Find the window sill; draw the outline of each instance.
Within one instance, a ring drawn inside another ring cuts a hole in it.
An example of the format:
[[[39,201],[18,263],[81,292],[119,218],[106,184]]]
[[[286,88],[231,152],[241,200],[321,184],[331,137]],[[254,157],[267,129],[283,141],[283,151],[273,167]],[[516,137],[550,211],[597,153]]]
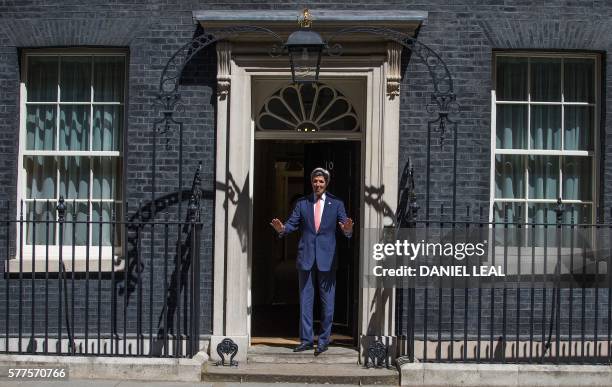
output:
[[[75,256],[73,265],[73,258],[69,255],[63,257],[65,272],[86,273],[86,272],[93,273],[108,273],[122,271],[125,269],[124,259],[118,256],[111,257],[111,255],[102,255],[101,260],[97,257],[90,257],[88,261],[86,257]],[[44,257],[37,257],[34,261],[32,257],[14,258],[5,263],[5,274],[32,273],[43,273],[47,272],[52,273],[57,273],[60,271],[59,258],[50,256],[48,260]]]

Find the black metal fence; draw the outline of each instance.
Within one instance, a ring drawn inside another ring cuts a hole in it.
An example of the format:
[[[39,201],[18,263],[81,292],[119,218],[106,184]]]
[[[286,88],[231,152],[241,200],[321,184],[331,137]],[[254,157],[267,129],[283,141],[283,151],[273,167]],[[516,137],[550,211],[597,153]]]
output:
[[[401,339],[401,353],[413,360],[433,362],[532,363],[611,363],[612,355],[612,208],[605,222],[604,211],[581,205],[563,204],[559,201],[539,212],[534,209],[527,211],[518,204],[503,204],[493,209],[492,220],[488,216],[488,209],[457,211],[456,216],[446,216],[442,207],[433,220],[411,220],[403,226],[422,231],[429,241],[437,241],[441,238],[460,239],[467,234],[489,242],[483,260],[492,265],[501,267],[506,275],[481,285],[478,279],[471,278],[462,285],[460,278],[452,284],[432,281],[426,284],[398,285],[397,294],[396,333]]]
[[[17,211],[8,207],[0,226],[0,243],[3,259],[3,277],[0,281],[0,316],[0,353],[70,355],[179,357],[192,356],[199,350],[200,290],[200,237],[202,226],[199,217],[199,202],[191,195],[186,220],[171,220],[168,208],[175,203],[158,202],[132,210],[128,206],[109,209],[105,214],[95,213],[92,203],[83,203],[84,211],[79,214],[79,203],[75,201],[40,202],[22,203]],[[121,211],[131,215],[121,217]]]

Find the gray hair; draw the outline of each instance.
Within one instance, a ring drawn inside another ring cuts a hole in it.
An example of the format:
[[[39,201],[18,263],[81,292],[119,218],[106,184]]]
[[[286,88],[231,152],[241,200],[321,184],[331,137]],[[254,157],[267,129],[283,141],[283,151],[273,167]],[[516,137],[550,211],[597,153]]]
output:
[[[329,171],[323,168],[319,167],[316,167],[311,173],[310,177],[311,181],[312,181],[314,177],[318,176],[322,176],[325,180],[328,185],[330,180],[330,175]]]

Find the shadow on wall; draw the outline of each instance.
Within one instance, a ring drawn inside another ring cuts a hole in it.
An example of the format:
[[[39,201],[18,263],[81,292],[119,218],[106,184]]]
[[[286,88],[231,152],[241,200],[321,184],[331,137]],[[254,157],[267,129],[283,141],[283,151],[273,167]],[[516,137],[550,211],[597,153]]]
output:
[[[224,203],[224,209],[228,211],[228,201],[232,203],[235,207],[235,212],[230,225],[235,229],[238,234],[242,251],[244,254],[247,250],[248,245],[250,204],[251,203],[249,195],[249,176],[248,173],[241,188],[239,187],[232,174],[228,172],[228,185],[218,184],[221,190],[226,191],[226,199]]]
[[[392,227],[396,228],[403,227],[412,227],[410,216],[411,197],[416,202],[416,198],[413,193],[415,188],[412,169],[409,160],[405,163],[399,183],[399,199],[395,214],[390,205],[381,199],[385,189],[384,185],[380,187],[369,186],[365,188],[365,201],[366,205],[373,207],[375,211],[391,221]],[[395,305],[388,305],[391,301],[391,296],[393,293],[393,289],[383,288],[376,288],[368,311],[370,317],[368,322],[367,335],[380,335],[385,331],[390,332],[393,322],[387,318],[388,314],[388,308],[395,308]],[[385,321],[388,326],[386,328],[381,325]]]
[[[158,319],[158,332],[151,351],[151,355],[161,355],[165,344],[165,337],[170,332],[174,332],[174,317],[177,311],[177,293],[187,295],[183,290],[188,282],[188,275],[190,267],[190,249],[192,245],[193,230],[187,218],[182,227],[180,235],[175,246],[175,258],[180,257],[180,273],[175,269],[171,276],[171,282],[168,288],[163,308]],[[228,177],[228,184],[216,183],[218,189],[225,193],[224,210],[228,210],[228,202],[232,203],[236,208],[231,224],[239,236],[242,252],[246,252],[248,245],[248,220],[250,199],[248,191],[249,179],[248,174],[241,188],[230,173]],[[131,274],[127,277],[131,280],[128,290],[131,294],[137,286],[137,274]],[[165,203],[176,203],[178,194],[171,198],[163,197],[155,201]],[[211,191],[203,191],[201,198],[213,200],[215,194]],[[182,194],[183,200],[190,197],[193,191],[184,190]],[[128,271],[132,273],[136,270],[143,270],[131,264]],[[130,245],[134,248],[132,254],[137,255],[136,246],[133,240]],[[151,214],[150,208],[144,209],[146,214]],[[132,258],[131,263],[137,261]],[[173,199],[173,202],[167,199]]]
[[[113,285],[118,286],[118,294],[125,297],[129,303],[138,285],[139,276],[144,272],[144,263],[142,259],[138,259],[139,255],[139,236],[143,231],[145,225],[154,221],[155,214],[163,213],[171,206],[177,204],[180,200],[185,201],[192,197],[194,190],[185,190],[180,194],[176,192],[157,198],[154,202],[150,201],[140,206],[138,210],[127,219],[127,258],[129,263],[126,268],[126,280],[118,281]],[[187,214],[185,219],[181,226],[181,231],[174,245],[173,252],[174,257],[169,260],[175,262],[175,267],[170,277],[170,283],[167,288],[164,305],[158,318],[158,333],[151,350],[151,355],[161,355],[164,343],[164,336],[169,332],[175,332],[174,317],[177,307],[177,296],[184,292],[184,297],[188,296],[184,291],[189,279],[188,275],[191,264],[193,229]],[[214,198],[213,191],[200,191],[202,199],[210,200]],[[112,322],[116,324],[117,320]]]

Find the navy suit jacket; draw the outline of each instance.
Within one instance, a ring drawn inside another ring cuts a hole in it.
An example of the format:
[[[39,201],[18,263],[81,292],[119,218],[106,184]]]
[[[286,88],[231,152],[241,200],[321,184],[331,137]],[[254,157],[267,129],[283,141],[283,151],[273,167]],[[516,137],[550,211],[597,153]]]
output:
[[[335,258],[336,236],[336,232],[338,225],[338,221],[344,223],[347,218],[343,202],[328,192],[325,192],[326,197],[318,233],[315,231],[314,214],[314,193],[299,199],[291,215],[284,225],[284,230],[280,235],[281,237],[301,228],[302,234],[299,242],[297,260],[296,265],[299,270],[311,270],[315,262],[319,271],[328,271],[335,270],[336,266]],[[345,234],[345,236],[350,238],[351,234]]]

